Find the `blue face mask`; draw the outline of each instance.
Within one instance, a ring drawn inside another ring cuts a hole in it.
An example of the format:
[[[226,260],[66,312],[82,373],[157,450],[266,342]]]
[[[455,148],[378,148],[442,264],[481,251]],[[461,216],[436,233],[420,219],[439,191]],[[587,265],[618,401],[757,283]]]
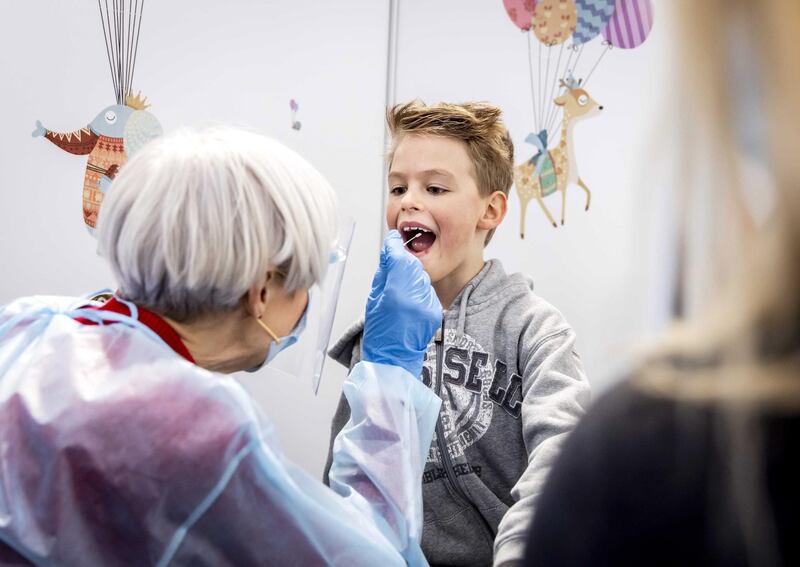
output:
[[[285,337],[281,337],[279,342],[275,341],[270,342],[265,359],[259,364],[245,371],[251,373],[257,372],[265,365],[270,363],[280,352],[293,345],[298,341],[300,335],[305,328],[306,324],[309,307],[311,303],[311,289],[308,294],[307,304],[301,317],[289,335]]]

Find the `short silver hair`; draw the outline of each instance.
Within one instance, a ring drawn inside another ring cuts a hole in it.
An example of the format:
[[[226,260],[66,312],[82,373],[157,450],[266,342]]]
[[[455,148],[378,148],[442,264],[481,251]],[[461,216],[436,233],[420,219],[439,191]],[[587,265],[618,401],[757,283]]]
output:
[[[233,128],[218,128],[195,132],[182,130],[149,143],[123,166],[103,201],[98,220],[98,252],[108,260],[125,298],[182,322],[199,315],[234,308],[252,285],[265,279],[269,266],[280,267],[286,274],[285,288],[289,291],[310,287],[324,277],[337,230],[335,193],[323,176],[302,157],[278,142],[257,134]]]

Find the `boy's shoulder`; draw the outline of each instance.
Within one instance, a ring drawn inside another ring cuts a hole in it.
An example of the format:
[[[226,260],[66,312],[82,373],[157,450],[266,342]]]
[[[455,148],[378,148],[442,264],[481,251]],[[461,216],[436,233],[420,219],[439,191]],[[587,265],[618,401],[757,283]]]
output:
[[[498,322],[499,326],[508,326],[531,329],[540,332],[571,329],[560,310],[535,292],[533,278],[520,272],[507,274],[498,260],[493,259],[488,272],[476,290],[475,307],[488,306],[503,313],[502,319]]]
[[[351,325],[340,337],[328,351],[327,355],[347,368],[351,369],[361,360],[361,344],[365,320],[362,318]]]

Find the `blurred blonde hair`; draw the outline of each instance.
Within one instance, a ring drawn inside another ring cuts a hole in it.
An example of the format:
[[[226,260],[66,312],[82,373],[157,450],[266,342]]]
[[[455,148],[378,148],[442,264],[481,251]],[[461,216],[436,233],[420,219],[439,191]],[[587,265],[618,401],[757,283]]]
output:
[[[679,324],[651,355],[633,382],[645,391],[681,401],[699,403],[714,410],[712,425],[722,455],[727,457],[727,477],[714,480],[729,489],[750,564],[781,564],[780,549],[763,467],[764,439],[762,416],[800,410],[800,200],[800,17],[800,1],[786,0],[679,0],[681,61],[687,103],[694,107],[694,136],[686,136],[687,154],[704,144],[716,159],[714,166],[723,176],[714,185],[728,192],[716,196],[733,204],[723,249],[718,249],[714,260],[725,259],[726,282],[704,315]],[[741,125],[749,113],[765,128],[760,155],[773,186],[759,190],[775,189],[775,208],[761,226],[747,219],[741,204],[741,190],[745,186],[741,165]],[[742,79],[761,99],[764,113],[741,104]],[[739,41],[746,41],[751,65],[733,59],[730,49]],[[694,178],[692,169],[682,173],[690,185]],[[692,191],[713,191],[712,187],[694,185]]]
[[[513,167],[514,149],[510,135],[502,120],[502,111],[497,107],[484,102],[442,103],[426,105],[418,100],[387,108],[386,119],[392,138],[392,144],[387,157],[390,164],[396,148],[403,135],[410,133],[448,137],[464,142],[475,170],[475,178],[480,195],[486,197],[499,190],[508,196],[513,180]],[[494,229],[487,234],[485,245],[490,242]]]
[[[691,118],[703,122],[694,128],[703,134],[726,178],[719,185],[729,192],[719,199],[737,199],[737,192],[744,184],[737,163],[740,157],[736,138],[742,110],[758,112],[756,108],[735,108],[731,70],[730,46],[741,38],[734,33],[746,30],[759,76],[746,77],[763,97],[766,146],[762,154],[776,193],[775,207],[764,225],[756,228],[742,213],[731,220],[738,238],[728,237],[726,249],[717,250],[718,255],[730,260],[728,281],[702,317],[679,324],[654,353],[639,380],[641,386],[682,398],[800,406],[797,348],[800,343],[800,137],[800,2],[785,0],[680,0],[680,15],[683,82],[690,102],[695,108]],[[707,364],[673,366],[674,360],[714,362]],[[687,369],[701,380],[684,380]],[[711,187],[691,187],[695,191],[710,191]],[[686,144],[701,144],[695,137]],[[690,184],[692,177],[690,170],[685,177]]]

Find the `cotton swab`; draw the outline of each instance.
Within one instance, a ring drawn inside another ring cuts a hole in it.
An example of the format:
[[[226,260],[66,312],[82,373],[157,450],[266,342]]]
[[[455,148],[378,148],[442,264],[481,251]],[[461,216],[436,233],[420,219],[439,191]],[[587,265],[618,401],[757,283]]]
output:
[[[404,243],[404,246],[407,246],[409,243],[423,234],[422,232],[418,232],[415,236],[411,237],[409,240]]]

